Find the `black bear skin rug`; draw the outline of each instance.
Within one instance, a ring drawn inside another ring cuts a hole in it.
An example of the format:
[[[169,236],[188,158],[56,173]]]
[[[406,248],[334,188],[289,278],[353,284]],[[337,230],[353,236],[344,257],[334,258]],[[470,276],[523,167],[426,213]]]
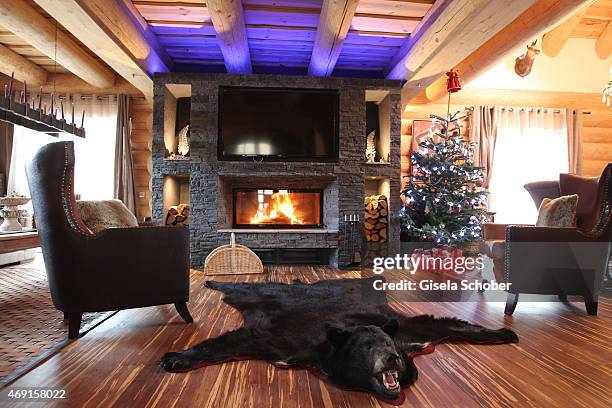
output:
[[[308,284],[296,280],[292,284],[276,283],[226,283],[211,281],[204,283],[207,287],[224,293],[224,302],[240,311],[245,322],[242,327],[207,340],[187,350],[167,353],[161,359],[161,367],[168,372],[183,372],[209,365],[238,360],[263,360],[282,368],[304,368],[341,388],[368,392],[388,403],[399,405],[406,399],[401,388],[407,388],[416,381],[418,373],[412,359],[418,355],[433,352],[435,345],[441,342],[464,342],[480,344],[497,344],[517,342],[519,337],[511,330],[503,328],[494,330],[453,318],[437,318],[427,315],[408,317],[397,312],[388,305],[385,294],[372,288],[372,278],[361,279],[326,280]]]

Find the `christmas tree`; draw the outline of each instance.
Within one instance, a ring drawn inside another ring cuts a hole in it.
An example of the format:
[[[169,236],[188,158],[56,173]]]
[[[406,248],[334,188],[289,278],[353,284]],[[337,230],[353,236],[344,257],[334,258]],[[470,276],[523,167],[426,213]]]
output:
[[[481,187],[483,180],[482,168],[473,165],[474,144],[464,141],[460,132],[460,121],[465,118],[457,114],[444,118],[432,115],[432,126],[427,137],[419,143],[419,150],[412,153],[412,173],[409,181],[401,193],[406,199],[400,213],[404,233],[412,240],[421,241],[431,241],[437,244],[450,246],[462,242],[482,240],[481,225],[486,220],[486,194]]]

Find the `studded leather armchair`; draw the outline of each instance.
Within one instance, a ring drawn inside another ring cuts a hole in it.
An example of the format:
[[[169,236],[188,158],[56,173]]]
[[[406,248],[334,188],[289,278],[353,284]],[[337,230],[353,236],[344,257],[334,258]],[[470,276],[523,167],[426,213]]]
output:
[[[583,296],[588,314],[597,315],[598,297],[610,256],[612,236],[612,162],[604,170],[599,178],[584,177],[571,174],[562,174],[558,182],[531,183],[525,186],[538,206],[547,195],[543,190],[555,193],[551,198],[574,194],[578,195],[577,228],[565,228],[522,226],[506,226],[505,231],[505,256],[504,269],[505,281],[511,284],[504,313],[510,315],[514,312],[520,293],[537,294],[554,294],[564,301],[568,295]]]
[[[39,150],[27,167],[27,175],[53,303],[69,321],[69,339],[78,337],[83,312],[100,312],[167,304],[174,304],[180,316],[187,322],[193,321],[185,304],[189,299],[189,236],[187,228],[154,226],[107,229],[94,235],[81,220],[76,205],[73,182],[75,157],[73,142],[60,142],[46,145]]]

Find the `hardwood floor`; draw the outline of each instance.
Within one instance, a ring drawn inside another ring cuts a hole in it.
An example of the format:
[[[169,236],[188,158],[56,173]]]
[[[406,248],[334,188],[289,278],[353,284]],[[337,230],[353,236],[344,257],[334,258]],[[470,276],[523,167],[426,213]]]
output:
[[[79,340],[71,343],[55,356],[16,382],[12,387],[58,387],[67,389],[69,400],[57,405],[73,407],[316,407],[377,407],[386,405],[364,393],[342,391],[318,379],[304,370],[282,370],[260,361],[243,361],[208,367],[184,374],[167,374],[158,367],[159,358],[167,351],[182,349],[239,326],[242,321],[237,311],[221,302],[221,293],[203,288],[204,275],[193,271],[190,309],[196,323],[185,325],[172,306],[168,306],[122,311]],[[611,404],[612,301],[600,298],[599,316],[587,316],[582,304],[540,303],[520,303],[513,317],[503,316],[504,303],[457,303],[399,302],[390,294],[390,305],[410,315],[423,313],[457,317],[492,327],[512,327],[521,338],[518,344],[487,346],[457,344],[439,345],[434,353],[415,358],[420,375],[417,383],[406,392],[407,398],[404,406],[433,407],[519,406],[542,407],[607,407]],[[324,267],[271,267],[266,275],[213,278],[230,281],[255,281],[264,279],[289,282],[297,277],[305,281],[359,276],[357,272],[343,272]]]

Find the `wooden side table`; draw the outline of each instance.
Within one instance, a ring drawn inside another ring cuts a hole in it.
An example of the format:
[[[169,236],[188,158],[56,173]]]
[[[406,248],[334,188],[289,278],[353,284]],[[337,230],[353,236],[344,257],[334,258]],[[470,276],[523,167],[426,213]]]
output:
[[[21,232],[4,234],[0,234],[0,254],[39,247],[40,245],[40,239],[36,231],[30,231],[28,232]]]

